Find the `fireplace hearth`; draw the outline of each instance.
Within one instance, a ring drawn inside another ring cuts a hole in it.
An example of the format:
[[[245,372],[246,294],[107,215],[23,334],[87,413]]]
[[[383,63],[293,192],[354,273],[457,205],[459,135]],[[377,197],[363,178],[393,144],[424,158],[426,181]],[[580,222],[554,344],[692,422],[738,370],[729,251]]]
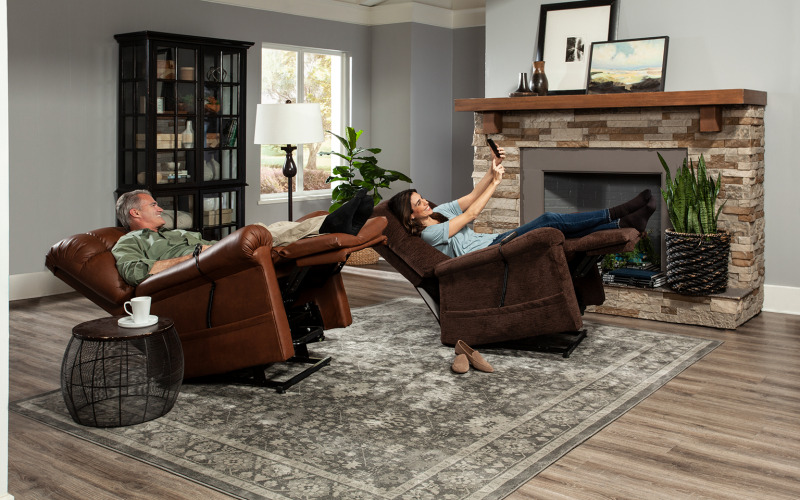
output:
[[[475,117],[473,175],[478,178],[489,167],[491,154],[485,140],[487,133],[506,150],[506,176],[475,226],[476,231],[499,233],[515,227],[544,211],[544,175],[553,170],[558,176],[588,170],[568,160],[543,160],[548,154],[562,152],[597,156],[590,164],[610,151],[643,152],[652,157],[620,170],[626,172],[640,165],[650,174],[663,172],[654,152],[677,154],[679,159],[665,157],[674,171],[686,155],[696,163],[702,153],[711,175],[723,174],[720,198],[728,199],[718,225],[732,235],[728,290],[722,294],[705,297],[681,296],[667,288],[645,289],[606,284],[606,303],[588,310],[600,313],[722,328],[734,328],[760,312],[763,302],[764,256],[764,112],[766,93],[739,89],[715,91],[673,92],[627,95],[587,95],[456,100],[456,111],[474,111]],[[661,228],[667,228],[666,214],[660,213]],[[528,183],[533,183],[537,189],[530,191]]]

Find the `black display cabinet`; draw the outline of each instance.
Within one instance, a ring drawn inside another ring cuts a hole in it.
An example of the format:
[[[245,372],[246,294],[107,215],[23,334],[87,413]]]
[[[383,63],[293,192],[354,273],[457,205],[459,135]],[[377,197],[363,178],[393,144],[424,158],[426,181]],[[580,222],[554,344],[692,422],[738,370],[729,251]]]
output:
[[[246,55],[253,42],[247,42],[144,31],[114,36],[119,45],[118,178],[116,195],[136,189],[148,189],[163,209],[167,227],[200,231],[205,239],[220,239],[244,224],[246,108]]]

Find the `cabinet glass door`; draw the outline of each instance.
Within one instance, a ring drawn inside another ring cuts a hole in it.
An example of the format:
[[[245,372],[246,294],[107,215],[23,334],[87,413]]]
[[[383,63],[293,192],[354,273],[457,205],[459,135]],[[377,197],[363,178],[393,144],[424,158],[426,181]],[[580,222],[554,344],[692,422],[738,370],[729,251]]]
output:
[[[121,151],[120,160],[120,184],[129,186],[138,185],[144,185],[146,180],[146,136],[147,86],[146,73],[147,61],[146,45],[142,42],[121,47],[120,56],[120,113],[121,117],[119,134]]]
[[[194,196],[190,194],[177,194],[173,195],[167,194],[161,194],[155,198],[160,207],[163,209],[162,216],[165,221],[165,229],[189,229],[195,227],[193,218],[194,208]]]
[[[239,179],[237,156],[238,138],[240,134],[241,90],[241,55],[238,51],[208,50],[203,55],[204,82],[203,87],[204,103],[203,126],[204,170],[203,181],[214,181]]]
[[[208,193],[202,194],[203,204],[203,215],[204,237],[215,239],[219,239],[232,232],[237,229],[237,190]]]

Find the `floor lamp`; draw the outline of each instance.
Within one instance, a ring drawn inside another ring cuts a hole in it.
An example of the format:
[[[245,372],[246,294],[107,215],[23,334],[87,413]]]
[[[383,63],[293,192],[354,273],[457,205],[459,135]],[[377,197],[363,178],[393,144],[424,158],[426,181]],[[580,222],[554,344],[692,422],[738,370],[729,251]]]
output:
[[[282,172],[288,181],[288,220],[293,221],[292,206],[292,178],[297,174],[297,168],[292,154],[296,147],[291,144],[307,144],[323,142],[324,138],[320,105],[316,103],[294,103],[288,102],[284,104],[257,104],[254,144],[268,144],[272,145],[285,144],[281,149],[286,152],[286,158]]]

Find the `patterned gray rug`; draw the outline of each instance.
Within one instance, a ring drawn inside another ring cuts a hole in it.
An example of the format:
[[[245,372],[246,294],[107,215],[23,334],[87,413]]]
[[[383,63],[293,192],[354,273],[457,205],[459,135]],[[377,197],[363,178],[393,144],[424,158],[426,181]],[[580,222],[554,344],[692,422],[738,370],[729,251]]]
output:
[[[70,420],[59,391],[12,403],[11,409],[69,433],[240,498],[455,499],[502,499],[584,440],[620,416],[720,344],[715,341],[589,324],[589,335],[570,358],[521,350],[481,349],[486,359],[496,368],[493,374],[472,371],[458,376],[449,370],[454,350],[439,343],[438,325],[420,299],[399,299],[389,304],[353,310],[353,326],[327,332],[326,341],[312,346],[312,355],[332,355],[333,363],[282,395],[268,389],[238,386],[185,384],[173,410],[162,418],[136,426],[107,429],[81,427]]]

